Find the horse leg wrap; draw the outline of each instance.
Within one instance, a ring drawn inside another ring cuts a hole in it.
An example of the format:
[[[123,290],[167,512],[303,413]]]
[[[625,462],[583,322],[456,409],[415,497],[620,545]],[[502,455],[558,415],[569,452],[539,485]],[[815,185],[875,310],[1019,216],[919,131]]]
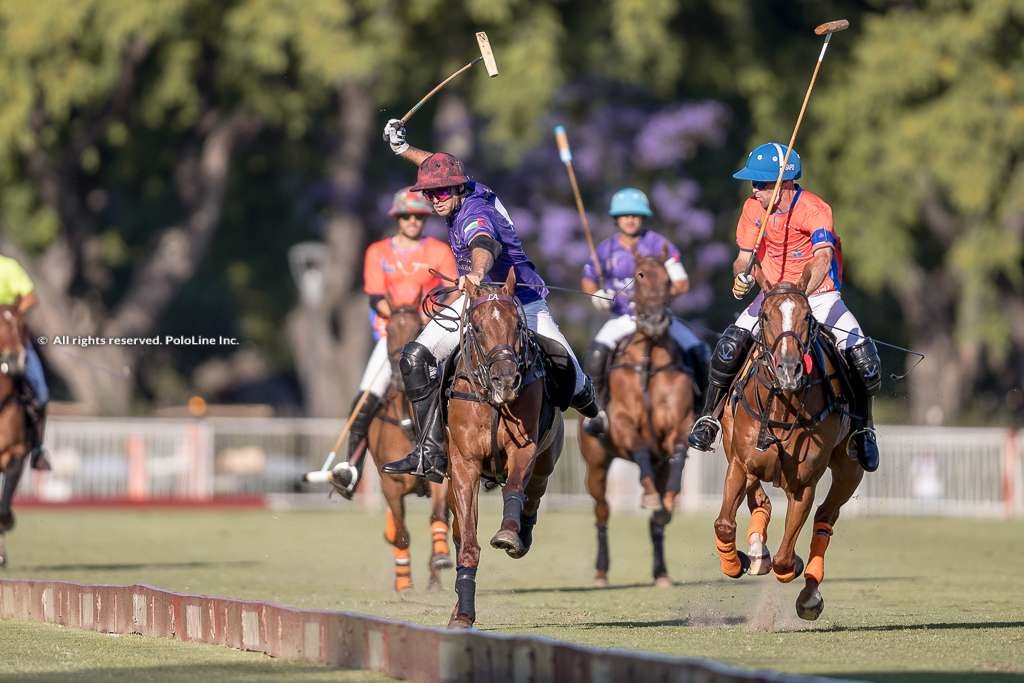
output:
[[[814,524],[810,548],[810,555],[804,575],[805,578],[815,580],[819,585],[824,579],[824,556],[833,532],[832,526],[824,522],[818,522]]]
[[[679,493],[681,489],[683,471],[687,455],[685,450],[674,452],[669,460],[669,473],[666,488],[667,492],[674,493]]]
[[[385,528],[384,537],[388,543],[393,545],[396,541],[398,532],[396,520],[390,508],[386,510]]]
[[[475,598],[476,578],[477,568],[457,567],[457,576],[455,584],[456,591],[458,598],[458,614],[466,616],[475,621]]]
[[[742,564],[739,558],[734,541],[724,542],[716,537],[716,547],[719,557],[721,571],[726,575],[732,578],[740,576],[743,570]]]
[[[633,458],[639,468],[641,482],[645,479],[650,478],[653,482],[654,474],[654,470],[652,465],[650,452],[646,450],[638,450],[633,453]]]
[[[397,592],[402,592],[412,589],[411,566],[411,560],[409,548],[393,548],[395,578],[394,587]]]
[[[658,578],[667,575],[667,569],[665,564],[664,551],[664,525],[655,523],[653,519],[649,519],[649,532],[653,548],[653,574],[654,578]]]
[[[523,510],[525,503],[525,495],[518,492],[509,492],[504,494],[503,518],[500,528],[514,531],[519,534],[521,528],[521,522]]]
[[[597,571],[604,573],[608,571],[610,564],[607,530],[607,526],[597,526],[597,535],[598,547],[596,565]]]
[[[449,527],[445,521],[436,520],[431,523],[432,545],[432,551],[434,555],[447,555],[449,551],[448,539]]]
[[[751,518],[747,533],[748,540],[752,534],[756,533],[760,535],[762,543],[767,544],[768,541],[767,530],[770,520],[770,513],[765,507],[757,507],[751,513]]]

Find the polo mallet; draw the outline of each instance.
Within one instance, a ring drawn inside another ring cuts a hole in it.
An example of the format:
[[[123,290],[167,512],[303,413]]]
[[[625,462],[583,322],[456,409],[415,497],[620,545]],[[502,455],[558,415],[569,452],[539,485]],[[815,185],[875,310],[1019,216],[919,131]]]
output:
[[[841,19],[820,24],[814,30],[816,35],[826,35],[809,84],[784,156],[780,162],[778,174],[770,200],[762,218],[759,232],[744,274],[749,276],[753,268],[758,250],[765,233],[770,215],[778,198],[786,167],[792,150],[816,80],[828,46],[833,33],[845,30],[849,27],[849,20]]]
[[[558,125],[553,128],[561,160],[565,165],[584,232],[585,237],[594,263],[599,282],[603,284],[604,280],[603,272],[596,251],[574,170],[572,162],[572,156],[565,128],[563,125]]]
[[[481,55],[474,59],[453,73],[437,85],[413,106],[401,119],[402,124],[407,123],[414,113],[434,95],[454,79],[477,63],[483,61],[488,76],[492,78],[499,74],[494,55],[485,32],[477,32],[475,35]]]

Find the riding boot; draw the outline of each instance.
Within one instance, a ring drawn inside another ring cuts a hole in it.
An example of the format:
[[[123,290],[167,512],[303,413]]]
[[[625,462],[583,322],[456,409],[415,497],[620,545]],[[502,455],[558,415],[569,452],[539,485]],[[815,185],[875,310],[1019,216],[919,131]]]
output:
[[[369,427],[380,404],[380,398],[368,391],[359,411],[354,418],[349,431],[348,454],[347,460],[333,468],[332,477],[332,484],[337,492],[347,499],[352,499],[360,476],[365,457],[357,457],[357,451],[366,439]],[[350,411],[354,411],[361,397],[357,396]]]
[[[711,359],[704,405],[701,414],[694,423],[688,438],[689,446],[701,451],[711,452],[720,427],[715,414],[721,401],[727,394],[737,374],[743,365],[753,341],[751,333],[743,328],[733,325],[726,329],[716,345]]]
[[[588,419],[593,419],[599,415],[600,409],[597,397],[593,383],[589,376],[584,376],[584,386],[571,400],[570,407],[574,408]]]
[[[847,447],[847,454],[856,459],[866,472],[875,472],[879,465],[879,453],[872,415],[873,396],[881,387],[881,374],[880,359],[874,342],[869,339],[857,346],[847,349],[845,353],[847,362],[852,370],[853,397],[850,408],[851,416],[851,433]]]
[[[46,451],[43,445],[47,411],[47,405],[32,401],[25,405],[28,425],[29,447],[30,447],[29,456],[32,469],[47,471],[52,469],[47,457]]]
[[[414,416],[418,432],[418,438],[412,452],[401,460],[385,464],[381,469],[387,474],[413,474],[438,483],[442,482],[448,469],[447,440],[437,376],[437,362],[430,350],[417,342],[411,342],[404,347],[399,364],[402,374],[405,391],[412,404]]]
[[[595,340],[588,351],[584,366],[587,373],[593,381],[593,388],[598,402],[596,406],[598,410],[596,415],[585,418],[583,428],[586,433],[596,437],[602,436],[607,430],[607,414],[603,407],[608,398],[607,387],[608,359],[613,349]]]

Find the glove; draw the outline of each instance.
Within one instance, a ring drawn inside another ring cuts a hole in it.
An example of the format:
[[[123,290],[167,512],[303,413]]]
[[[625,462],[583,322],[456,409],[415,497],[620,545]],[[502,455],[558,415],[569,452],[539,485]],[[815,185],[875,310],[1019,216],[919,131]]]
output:
[[[738,300],[741,299],[747,295],[755,282],[754,276],[744,273],[740,273],[735,276],[732,291],[734,298]]]
[[[406,141],[406,130],[404,124],[400,119],[390,119],[385,126],[383,133],[383,139],[390,147],[394,154],[399,155],[409,149],[409,145]]]
[[[591,302],[596,309],[603,312],[609,311],[611,307],[615,293],[611,290],[602,288],[593,293],[591,298]]]

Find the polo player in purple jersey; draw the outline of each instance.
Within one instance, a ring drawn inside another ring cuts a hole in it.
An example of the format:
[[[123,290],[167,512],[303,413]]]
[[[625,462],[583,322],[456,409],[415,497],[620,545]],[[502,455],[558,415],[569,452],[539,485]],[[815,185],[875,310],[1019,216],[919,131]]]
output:
[[[592,343],[585,360],[587,373],[592,377],[599,400],[604,400],[609,357],[621,340],[633,334],[637,328],[633,312],[633,288],[628,286],[635,273],[635,257],[658,257],[667,253],[665,267],[672,285],[671,294],[677,296],[689,291],[689,280],[678,249],[667,238],[643,226],[645,219],[653,216],[647,196],[638,188],[622,188],[613,195],[609,211],[615,222],[617,233],[597,245],[596,254],[601,266],[601,279],[593,262],[584,265],[581,288],[593,295],[592,303],[598,310],[611,312],[612,316],[599,330]],[[706,389],[708,347],[680,320],[673,316],[669,331],[670,336],[679,347],[693,371],[695,383],[702,395]],[[597,417],[585,420],[584,429],[593,436],[601,436],[607,430],[607,418],[603,408]]]
[[[411,146],[406,142],[406,132],[401,120],[391,119],[384,128],[384,139],[393,152],[418,166],[417,181],[411,190],[424,192],[435,212],[447,222],[449,242],[456,259],[460,289],[465,290],[465,283],[504,282],[510,269],[515,271],[517,297],[522,304],[529,329],[555,342],[564,349],[575,370],[575,382],[570,405],[588,417],[596,417],[598,410],[592,383],[580,366],[569,344],[560,331],[547,306],[545,283],[524,251],[510,216],[493,190],[466,175],[460,160],[444,152],[431,153]],[[419,436],[413,451],[404,459],[385,465],[381,470],[394,474],[412,473],[440,483],[447,472],[446,434],[442,416],[438,367],[444,364],[459,344],[459,332],[431,320],[417,338],[403,349],[400,365],[405,391],[413,405]],[[463,310],[464,295],[450,305],[457,311]]]

